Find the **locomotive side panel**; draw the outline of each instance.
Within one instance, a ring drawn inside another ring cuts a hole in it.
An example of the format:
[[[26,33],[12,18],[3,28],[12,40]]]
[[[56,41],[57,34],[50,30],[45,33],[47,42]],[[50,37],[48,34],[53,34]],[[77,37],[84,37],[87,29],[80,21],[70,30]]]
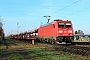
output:
[[[51,40],[56,39],[55,34],[55,25],[51,23],[51,24],[43,26],[38,29],[38,37],[40,41],[44,41],[51,42]]]

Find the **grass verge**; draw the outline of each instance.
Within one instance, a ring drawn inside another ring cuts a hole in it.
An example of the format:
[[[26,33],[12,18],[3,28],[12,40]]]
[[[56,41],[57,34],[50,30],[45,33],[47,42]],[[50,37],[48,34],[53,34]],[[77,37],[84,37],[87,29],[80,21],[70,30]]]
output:
[[[10,52],[10,53],[8,57],[8,60],[25,60],[23,56],[21,54],[17,53],[14,51]]]
[[[69,52],[57,51],[53,50],[49,48],[50,49],[41,48],[37,46],[30,46],[32,47],[28,47],[30,48],[25,51],[27,52],[29,56],[31,56],[33,60],[90,60],[90,57],[83,56],[75,54],[67,53]]]

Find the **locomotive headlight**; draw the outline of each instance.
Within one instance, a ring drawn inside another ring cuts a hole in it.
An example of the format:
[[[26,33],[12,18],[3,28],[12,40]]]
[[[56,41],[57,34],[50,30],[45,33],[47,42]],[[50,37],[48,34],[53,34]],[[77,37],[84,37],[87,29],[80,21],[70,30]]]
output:
[[[60,30],[59,33],[62,33],[64,31]]]
[[[72,30],[67,31],[70,33],[72,33]]]

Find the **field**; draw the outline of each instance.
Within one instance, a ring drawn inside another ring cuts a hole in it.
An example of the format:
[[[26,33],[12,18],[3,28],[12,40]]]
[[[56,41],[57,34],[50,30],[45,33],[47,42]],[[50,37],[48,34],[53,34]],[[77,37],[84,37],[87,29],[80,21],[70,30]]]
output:
[[[45,47],[46,46],[36,45],[38,44],[34,45],[33,45],[29,43],[21,41],[14,40],[6,39],[6,42],[4,44],[0,44],[0,60],[90,60],[90,56],[84,56],[76,54],[72,54],[68,52],[58,51],[54,50],[56,49]]]

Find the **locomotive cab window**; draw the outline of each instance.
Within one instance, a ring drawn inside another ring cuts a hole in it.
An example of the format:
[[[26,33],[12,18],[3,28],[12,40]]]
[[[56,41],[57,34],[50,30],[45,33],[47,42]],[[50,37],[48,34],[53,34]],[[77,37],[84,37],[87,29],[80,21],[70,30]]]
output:
[[[58,28],[63,28],[64,27],[64,23],[58,23]]]
[[[65,26],[66,28],[70,28],[71,27],[71,23],[66,23]]]

